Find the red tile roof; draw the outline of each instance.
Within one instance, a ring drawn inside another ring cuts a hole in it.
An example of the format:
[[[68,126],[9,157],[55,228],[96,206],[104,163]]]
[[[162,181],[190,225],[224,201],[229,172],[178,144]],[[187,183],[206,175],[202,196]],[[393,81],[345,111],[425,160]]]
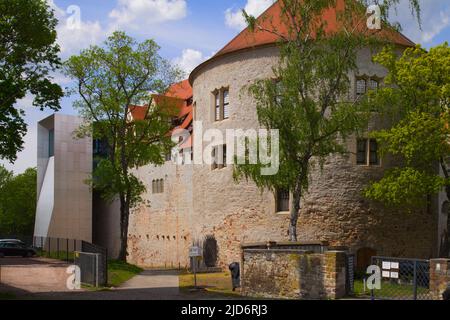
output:
[[[261,30],[256,30],[253,32],[247,27],[219,51],[213,57],[196,68],[190,75],[190,79],[192,84],[192,77],[200,67],[212,60],[224,55],[242,50],[254,48],[268,45],[272,45],[280,41],[280,37],[272,33]],[[401,33],[391,29],[384,28],[380,31],[370,31],[366,25],[367,18],[363,15],[354,21],[358,30],[369,35],[369,32],[380,38],[385,39],[393,43],[403,46],[414,46],[415,44]],[[262,14],[257,19],[260,24],[267,29],[272,30],[276,28],[277,32],[285,36],[289,35],[287,26],[282,20],[281,14],[282,10],[281,4],[277,1]],[[337,11],[343,8],[345,0],[338,0],[335,8],[324,10],[322,14],[322,20],[328,21],[324,32],[333,33],[340,29],[336,16]]]
[[[192,98],[193,94],[193,90],[189,82],[189,80],[185,79],[187,80],[182,81],[171,86],[166,94],[166,96],[179,98],[185,100]]]
[[[165,95],[152,95],[154,103],[159,105],[166,104],[176,109],[175,114],[179,119],[184,119],[181,125],[173,129],[172,132],[177,129],[190,129],[193,119],[193,107],[192,103],[193,91],[191,86],[188,80],[184,80],[184,81],[174,84],[170,87]],[[144,120],[148,109],[148,105],[140,106],[132,105],[134,106],[130,106],[130,110],[133,120]],[[182,149],[192,147],[192,139],[189,139],[182,147]]]
[[[129,107],[133,120],[141,120],[145,119],[147,113],[148,107],[147,105],[143,106],[142,106],[133,105]]]

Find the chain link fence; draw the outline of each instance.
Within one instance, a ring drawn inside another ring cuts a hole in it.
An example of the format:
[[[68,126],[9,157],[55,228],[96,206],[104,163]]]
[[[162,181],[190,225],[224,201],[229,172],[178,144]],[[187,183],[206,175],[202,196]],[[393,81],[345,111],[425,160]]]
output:
[[[372,265],[380,267],[381,273],[381,285],[380,289],[374,289],[371,293],[372,299],[393,300],[432,300],[432,295],[430,292],[430,265],[429,260],[409,259],[386,257],[372,257]]]

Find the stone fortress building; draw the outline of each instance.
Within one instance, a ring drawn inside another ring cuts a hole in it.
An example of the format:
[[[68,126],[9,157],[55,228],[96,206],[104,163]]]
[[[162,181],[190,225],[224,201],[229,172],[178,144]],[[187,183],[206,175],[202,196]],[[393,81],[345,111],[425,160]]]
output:
[[[173,163],[181,154],[172,154],[164,166],[148,166],[140,168],[135,173],[147,184],[147,193],[143,196],[150,204],[135,209],[130,218],[128,262],[147,267],[183,267],[189,265],[188,250],[193,243],[199,243],[214,254],[204,257],[206,265],[223,267],[234,261],[240,261],[240,244],[272,241],[283,242],[288,240],[289,211],[290,193],[285,191],[262,192],[251,182],[234,182],[232,166],[191,165]],[[441,234],[446,228],[438,228],[438,220],[445,226],[448,218],[439,216],[437,199],[427,208],[413,212],[389,209],[365,199],[361,193],[371,180],[380,178],[393,163],[389,157],[381,159],[377,153],[377,143],[365,135],[347,140],[350,157],[330,156],[322,170],[312,172],[310,192],[303,198],[298,228],[299,242],[328,242],[330,246],[344,246],[356,254],[358,267],[364,267],[373,255],[422,258],[437,257]],[[194,146],[196,136],[200,137],[206,129],[217,129],[223,132],[227,129],[258,129],[258,124],[255,103],[242,89],[254,80],[273,77],[272,68],[278,63],[279,53],[276,36],[261,31],[254,33],[245,29],[213,57],[196,68],[187,80],[172,86],[167,95],[181,105],[180,117],[173,120],[176,126],[193,133],[193,137],[183,142],[184,154],[188,153]],[[93,242],[108,248],[111,255],[117,255],[119,250],[119,211],[117,203],[105,204],[94,193],[93,216]],[[371,61],[373,53],[364,48],[358,55],[358,72],[350,75],[353,89],[349,97],[355,99],[369,89],[382,85],[387,70]],[[415,44],[399,33],[383,31],[385,36],[401,50]],[[272,23],[279,23],[280,6],[276,3],[262,15],[273,17]],[[367,131],[380,128],[383,124],[374,116]],[[143,116],[143,107],[134,107],[131,118]],[[193,121],[202,121],[203,132],[194,131]],[[324,13],[324,19],[329,19],[332,27],[333,11]]]
[[[245,243],[275,241],[286,241],[288,237],[289,213],[288,207],[289,195],[285,192],[262,192],[251,182],[236,183],[233,178],[231,166],[212,168],[208,165],[187,165],[181,166],[168,162],[164,167],[141,167],[137,173],[150,186],[153,181],[163,180],[163,191],[154,193],[150,187],[146,197],[153,204],[136,210],[131,219],[129,243],[130,262],[146,266],[175,266],[188,264],[188,248],[193,242],[206,239],[217,242],[218,265],[223,266],[240,259],[240,244]],[[377,254],[393,256],[430,258],[436,256],[439,244],[436,208],[432,207],[412,213],[400,210],[390,210],[367,200],[360,194],[371,180],[380,178],[392,164],[392,159],[378,159],[376,141],[356,136],[348,141],[349,157],[334,156],[329,158],[322,172],[318,170],[312,174],[312,184],[309,192],[302,201],[302,207],[298,227],[299,242],[326,241],[332,246],[346,246],[359,257],[359,265],[363,266],[371,255]],[[202,122],[203,130],[212,129],[247,129],[258,128],[256,109],[253,100],[241,90],[254,80],[273,76],[272,69],[278,62],[279,53],[276,36],[263,32],[252,33],[247,28],[209,60],[203,63],[192,72],[188,82],[181,83],[185,94],[192,85],[193,107],[193,120]],[[367,49],[360,52],[358,58],[358,73],[351,75],[354,98],[372,88],[382,84],[387,71],[371,61],[372,53]],[[385,33],[400,50],[415,45],[400,33]],[[276,24],[280,13],[280,6],[276,3],[262,15],[272,17],[271,22]],[[373,119],[367,131],[380,128],[381,122]],[[332,17],[333,13],[327,12],[324,17]],[[190,99],[186,93],[182,99]]]

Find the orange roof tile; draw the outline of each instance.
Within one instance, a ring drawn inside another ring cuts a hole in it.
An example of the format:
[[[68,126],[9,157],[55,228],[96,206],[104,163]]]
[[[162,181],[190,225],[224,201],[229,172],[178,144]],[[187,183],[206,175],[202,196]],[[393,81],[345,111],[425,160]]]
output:
[[[133,120],[144,120],[147,114],[148,107],[147,105],[143,106],[139,106],[133,105],[129,107]]]
[[[190,78],[191,82],[193,76],[199,68],[214,59],[224,55],[242,50],[254,48],[268,45],[272,45],[280,41],[280,37],[268,31],[258,30],[252,31],[247,27],[219,51],[209,60],[200,65],[191,73]],[[285,36],[289,34],[287,26],[282,20],[281,14],[282,10],[281,4],[277,1],[262,14],[257,19],[260,24],[267,29],[271,29],[276,28],[277,32]],[[336,18],[336,14],[338,10],[343,8],[345,0],[338,0],[336,8],[327,9],[322,12],[322,20],[328,21],[324,32],[333,33],[340,29]],[[391,29],[385,28],[380,31],[376,31],[377,37],[381,37],[393,43],[404,46],[414,46],[415,44],[401,33]],[[366,25],[367,18],[364,14],[359,21],[354,21],[360,26],[361,31],[369,35]]]
[[[181,98],[179,99],[187,100],[193,96],[193,90],[189,82],[190,81],[186,79],[186,80],[180,82],[172,85],[168,90],[166,94],[167,96],[172,97]]]

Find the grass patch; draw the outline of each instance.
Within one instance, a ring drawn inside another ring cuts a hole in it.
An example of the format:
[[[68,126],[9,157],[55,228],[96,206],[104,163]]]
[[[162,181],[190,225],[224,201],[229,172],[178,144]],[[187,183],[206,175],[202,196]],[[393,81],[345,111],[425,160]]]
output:
[[[133,265],[126,263],[122,261],[114,260],[109,260],[108,263],[108,278],[109,286],[116,287],[120,286],[122,284],[137,275],[141,273],[143,269]]]
[[[0,300],[11,300],[16,299],[16,296],[12,293],[7,293],[9,292],[4,293],[0,292]]]
[[[226,272],[221,273],[207,273],[197,274],[197,286],[206,290],[207,292],[220,294],[228,296],[240,296],[238,291],[233,292],[230,273]],[[188,291],[194,288],[194,275],[190,273],[184,273],[179,275],[179,282],[180,290],[184,291]]]
[[[68,253],[65,251],[58,251],[60,252],[53,251],[55,252],[38,251],[37,255],[40,257],[45,258],[53,259],[57,260],[73,262],[74,260],[74,252],[70,252]]]
[[[400,284],[388,281],[382,281],[380,290],[374,290],[375,298],[396,299],[413,299],[414,295],[414,288],[412,284]],[[363,280],[355,280],[354,285],[354,292],[356,296],[370,296],[371,292],[366,288],[364,292],[364,285]],[[429,295],[429,289],[424,287],[419,286],[417,289],[418,296],[422,296]]]

